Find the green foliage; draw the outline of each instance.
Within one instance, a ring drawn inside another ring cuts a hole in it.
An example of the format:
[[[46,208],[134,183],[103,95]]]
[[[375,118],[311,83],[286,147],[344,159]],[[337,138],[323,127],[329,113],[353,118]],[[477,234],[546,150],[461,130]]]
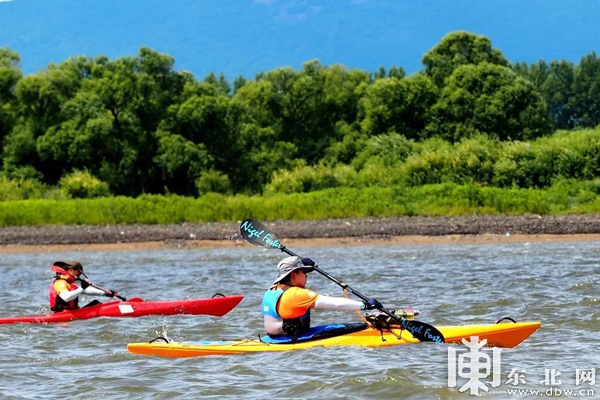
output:
[[[245,218],[253,218],[265,220],[284,219],[320,219],[350,217],[385,217],[407,215],[437,216],[441,215],[496,214],[501,213],[528,214],[595,213],[600,212],[600,181],[584,182],[562,181],[547,189],[527,189],[483,187],[471,184],[459,185],[449,183],[423,186],[412,188],[401,186],[386,188],[345,188],[329,189],[308,193],[299,193],[249,197],[242,195],[228,197],[220,194],[211,193],[196,199],[190,197],[172,196],[144,195],[137,198],[119,197],[65,200],[31,200],[0,202],[0,226],[84,224],[96,225],[113,224],[167,224],[189,222],[239,221]]]
[[[360,131],[360,127],[356,124],[350,125],[342,121],[335,125],[335,135],[338,139],[338,141],[334,141],[326,151],[324,159],[325,162],[334,164],[339,162],[340,163],[349,164],[357,155],[360,152],[368,138],[366,134]]]
[[[15,122],[17,102],[16,101],[16,86],[21,78],[20,59],[17,53],[7,48],[0,48],[0,144],[3,139],[12,129]]]
[[[271,127],[277,140],[293,144],[303,159],[310,164],[319,160],[334,140],[335,126],[341,122],[351,123],[356,120],[359,94],[356,90],[360,84],[369,82],[369,77],[367,73],[355,70],[351,71],[342,66],[337,65],[325,67],[316,61],[311,61],[304,64],[302,71],[296,71],[290,68],[280,69],[268,72],[255,82],[248,83],[236,92],[235,99],[244,105],[250,123],[262,128]]]
[[[410,140],[405,137],[394,132],[390,132],[392,133],[375,136],[366,141],[358,154],[352,162],[352,165],[359,170],[363,168],[366,163],[370,160],[377,158],[384,167],[389,167],[405,161],[411,153],[415,152],[416,146],[414,141]]]
[[[387,73],[385,67],[381,66],[377,72],[372,73],[372,80],[382,79],[387,77],[390,78],[403,79],[406,75],[405,70],[401,67],[392,66]]]
[[[549,113],[556,129],[570,129],[576,127],[596,127],[600,122],[600,102],[598,98],[600,94],[600,58],[593,52],[580,59],[579,65],[575,65],[565,60],[553,61],[549,64],[543,61],[529,66],[524,63],[517,64],[514,69],[521,75],[532,81],[545,98],[549,108]]]
[[[400,168],[403,176],[402,180],[406,185],[415,186],[445,182],[452,182],[460,184],[471,183],[489,184],[493,178],[494,165],[497,159],[498,142],[485,136],[479,136],[464,140],[453,145],[437,140],[432,140],[424,145],[421,152],[410,156]]]
[[[107,183],[100,180],[87,171],[75,171],[60,178],[59,185],[60,189],[61,189],[72,198],[89,198],[110,196],[109,187]]]
[[[11,198],[56,197],[67,196],[57,185],[62,177],[74,171],[86,171],[108,185],[110,193],[135,197],[145,193],[193,196],[212,191],[229,194],[291,193],[337,188],[408,186],[447,182],[512,187],[548,187],[561,179],[594,179],[598,177],[595,132],[571,135],[563,133],[545,137],[553,128],[592,128],[600,123],[600,59],[592,52],[575,65],[565,61],[509,64],[488,38],[465,32],[451,32],[423,56],[424,70],[407,77],[401,66],[382,67],[374,73],[334,64],[327,67],[316,60],[307,61],[300,70],[285,68],[261,72],[251,81],[239,75],[231,84],[222,73],[211,73],[199,81],[189,72],[174,70],[174,58],[143,47],[133,57],[74,57],[23,78],[18,54],[8,48],[0,49],[0,109],[1,175],[12,182],[38,181],[44,187],[36,194],[15,190]]]
[[[300,166],[291,171],[281,171],[274,174],[273,178],[266,188],[266,193],[294,193],[318,191],[323,189],[344,186],[349,187],[358,186],[358,175],[354,169],[349,166],[340,165],[333,168],[329,168],[323,165],[314,167],[304,166]]]
[[[202,195],[210,193],[216,193],[228,195],[232,194],[232,189],[230,180],[227,175],[215,170],[209,170],[201,173],[200,177],[196,181],[196,187],[199,194]]]
[[[269,192],[292,193],[339,187],[367,187],[371,186],[388,187],[400,184],[413,187],[448,182],[459,184],[471,183],[487,186],[526,188],[538,188],[549,187],[555,182],[567,179],[590,180],[600,178],[600,128],[595,130],[561,131],[552,136],[540,138],[531,142],[501,142],[491,136],[479,135],[453,143],[436,138],[417,143],[395,133],[373,137],[365,141],[362,149],[352,163],[344,179],[337,178],[345,165],[339,163],[332,167],[322,164],[315,167],[303,166],[291,171],[279,171],[267,186]]]
[[[433,82],[440,87],[444,85],[445,79],[452,75],[456,68],[463,65],[476,65],[482,63],[488,63],[503,66],[508,66],[509,64],[502,54],[500,50],[492,48],[491,42],[487,37],[462,31],[447,34],[444,38],[424,55],[422,61],[425,67],[425,73],[432,78]]]
[[[392,78],[378,79],[372,84],[365,87],[363,96],[359,103],[360,111],[359,115],[363,116],[361,123],[363,131],[369,135],[376,135],[391,132],[398,132],[411,139],[418,139],[430,118],[430,109],[436,103],[438,96],[438,90],[428,77],[418,74],[409,78],[401,79]]]
[[[203,143],[197,144],[192,141],[186,139],[181,135],[158,131],[158,150],[154,160],[160,170],[166,186],[170,193],[186,194],[195,192],[194,181],[200,176],[201,172],[213,164],[213,159]]]
[[[46,187],[38,181],[31,179],[12,180],[2,176],[0,179],[0,202],[28,199],[42,199],[46,191]]]
[[[217,79],[216,75],[213,73],[215,72],[211,72],[204,78],[204,82],[215,87],[220,95],[229,95],[231,92],[231,86],[222,72]]]
[[[531,143],[507,143],[502,146],[500,160],[495,167],[494,185],[502,186],[535,187],[549,186],[555,181],[567,179],[590,180],[600,177],[600,129],[568,132],[560,131],[551,137],[541,138]]]
[[[575,67],[572,93],[573,97],[571,101],[575,120],[575,125],[590,127],[594,127],[600,124],[600,58],[593,52],[581,59],[580,63]]]
[[[44,173],[44,181],[53,184],[70,170],[85,168],[108,183],[116,193],[136,194],[145,190],[154,191],[163,189],[152,161],[158,145],[152,135],[165,114],[167,107],[176,100],[175,95],[182,92],[186,82],[190,79],[189,74],[172,71],[174,59],[143,47],[135,58],[127,57],[110,62],[105,56],[94,59],[79,58],[71,59],[59,65],[50,65],[46,71],[22,79],[17,86],[16,93],[21,105],[19,112],[19,125],[13,131],[14,135],[26,135],[27,151],[19,151],[14,144],[19,141],[9,137],[8,142],[12,144],[7,154],[9,165],[5,164],[5,168],[17,168],[29,165]],[[35,149],[29,144],[35,141]]]
[[[291,143],[279,140],[274,130],[269,127],[262,128],[252,123],[246,123],[241,125],[239,134],[242,152],[238,158],[238,167],[232,173],[235,177],[234,181],[237,188],[246,188],[245,192],[254,192],[262,190],[265,184],[269,182],[274,172],[281,169],[289,170],[296,165],[300,165],[304,161],[301,159],[297,159],[297,148]]]
[[[501,140],[528,140],[549,132],[550,128],[546,103],[530,82],[518,76],[508,68],[487,63],[483,63],[476,65],[459,66],[447,80],[439,101],[434,107],[432,121],[427,128],[431,133],[439,135],[450,141],[457,141],[464,137],[468,137],[478,133],[485,133],[496,137]]]
[[[501,149],[501,157],[494,167],[494,183],[499,186],[504,187],[532,187],[540,185],[540,173],[536,159],[537,157],[530,143],[521,142],[515,142],[513,143],[508,143]]]
[[[12,131],[4,140],[3,167],[3,173],[13,179],[22,177],[27,178],[32,178],[41,180],[43,176],[31,163],[35,163],[40,160],[37,154],[35,137],[31,125],[17,125]]]
[[[242,75],[238,75],[234,80],[233,85],[233,94],[235,95],[236,92],[247,83],[247,79]]]
[[[187,140],[193,143],[203,145],[214,162],[217,168],[227,171],[229,160],[237,156],[239,148],[234,136],[238,128],[238,119],[241,111],[239,106],[228,97],[220,95],[200,95],[194,94],[180,103],[170,107],[166,116],[160,126],[160,130],[167,132],[177,133]]]
[[[529,66],[525,63],[518,63],[512,68],[516,73],[532,82],[542,95],[547,103],[549,114],[555,128],[560,129],[570,129],[574,127],[577,122],[574,112],[574,99],[573,95],[574,88],[575,70],[573,64],[565,60],[557,61],[553,61],[549,64],[542,60],[537,63],[534,63]]]

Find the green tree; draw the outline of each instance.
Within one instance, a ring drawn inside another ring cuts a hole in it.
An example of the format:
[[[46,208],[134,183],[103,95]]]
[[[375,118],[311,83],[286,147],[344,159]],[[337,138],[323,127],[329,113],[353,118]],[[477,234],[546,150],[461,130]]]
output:
[[[565,60],[559,61],[551,61],[547,78],[541,87],[541,92],[545,99],[548,105],[553,123],[556,129],[570,129],[574,127],[576,122],[573,113],[573,107],[570,103],[574,93],[574,86],[575,72],[573,64]]]
[[[240,128],[239,134],[240,146],[240,156],[238,157],[235,170],[230,173],[234,178],[233,183],[237,190],[251,193],[261,192],[266,184],[270,181],[274,173],[279,170],[288,170],[299,164],[297,157],[297,149],[294,144],[280,140],[273,127],[260,127],[253,123],[243,123]]]
[[[549,64],[542,60],[537,63],[534,63],[529,66],[525,63],[518,63],[513,66],[513,70],[519,75],[531,81],[543,96],[546,101],[551,119],[556,129],[570,129],[574,127],[576,122],[574,117],[572,104],[574,75],[574,68],[573,64],[565,60],[557,61],[553,61]]]
[[[169,106],[179,99],[188,83],[193,82],[193,77],[189,73],[173,71],[174,60],[169,56],[142,47],[137,57],[126,57],[111,61],[104,57],[93,59],[75,58],[58,65],[50,65],[47,71],[23,78],[17,87],[17,95],[21,103],[18,129],[13,130],[15,137],[7,138],[5,169],[17,171],[29,165],[44,173],[44,181],[53,184],[66,173],[74,169],[88,169],[91,173],[110,185],[110,190],[117,194],[135,195],[145,192],[161,192],[164,186],[153,159],[157,152],[158,140],[154,135]],[[23,140],[24,146],[17,146],[18,139]]]
[[[165,132],[158,132],[159,142],[158,152],[154,159],[161,172],[162,180],[169,193],[175,193],[185,195],[196,194],[197,189],[195,180],[201,175],[202,171],[208,169],[214,162],[203,143],[194,143],[178,134],[172,134]]]
[[[372,79],[375,80],[384,78],[388,77],[387,76],[386,70],[382,65],[377,72],[372,73]]]
[[[401,79],[405,77],[407,75],[406,74],[405,70],[401,67],[392,66],[389,71],[388,73],[388,77],[392,78]]]
[[[210,193],[218,193],[226,195],[230,195],[232,192],[231,183],[228,176],[219,171],[213,170],[209,170],[203,172],[200,177],[195,181],[196,185],[199,195],[204,195]]]
[[[0,143],[2,143],[3,139],[12,129],[16,118],[15,107],[17,106],[15,90],[17,84],[21,78],[22,74],[20,68],[20,59],[18,54],[8,48],[0,48]]]
[[[66,175],[60,179],[59,186],[66,194],[73,198],[89,198],[110,196],[109,188],[107,183],[103,182],[88,172],[90,171],[75,171]]]
[[[248,81],[243,75],[239,75],[234,79],[233,86],[233,95],[235,95],[239,89],[245,85]]]
[[[231,93],[231,86],[229,82],[223,73],[220,73],[219,77],[218,84],[222,91],[224,95],[230,95]]]
[[[181,103],[172,105],[160,126],[160,131],[169,135],[178,135],[177,142],[178,151],[182,154],[183,150],[188,154],[180,161],[181,165],[176,168],[165,168],[165,159],[161,157],[160,166],[163,176],[167,176],[177,169],[179,176],[185,171],[185,177],[176,181],[178,189],[171,188],[170,190],[181,193],[195,186],[195,181],[202,170],[209,169],[214,169],[233,177],[232,182],[235,188],[239,190],[238,184],[243,186],[243,182],[238,181],[235,173],[239,167],[242,151],[239,133],[243,107],[231,98],[218,93],[214,94],[207,93],[205,86],[201,85],[187,91],[189,97],[182,99]],[[159,155],[165,151],[160,149]],[[183,181],[187,182],[184,187]]]
[[[509,64],[502,54],[500,50],[492,48],[491,41],[487,37],[462,31],[447,34],[444,38],[423,56],[422,61],[425,67],[425,73],[432,78],[433,82],[440,87],[444,85],[445,79],[449,77],[457,67],[464,65],[477,64],[485,62],[502,66],[509,66]]]
[[[248,83],[236,93],[235,99],[243,104],[248,112],[247,116],[250,122],[262,128],[272,127],[277,141],[292,143],[298,149],[298,155],[309,163],[315,163],[323,157],[327,148],[337,140],[335,126],[339,121],[352,122],[356,120],[360,93],[356,91],[358,86],[369,81],[368,73],[356,70],[350,71],[344,67],[336,65],[326,68],[316,61],[311,61],[304,64],[302,71],[296,71],[290,68],[270,71],[257,81]]]
[[[574,72],[573,91],[570,104],[574,115],[575,125],[585,127],[594,127],[600,124],[600,60],[594,51],[581,59]]]
[[[358,123],[349,124],[344,121],[340,121],[336,124],[335,129],[336,135],[339,139],[333,143],[326,151],[324,162],[330,164],[336,164],[338,163],[347,164],[351,163],[364,147],[369,137],[361,129]]]
[[[220,94],[225,95],[229,95],[231,92],[231,86],[222,72],[217,79],[215,72],[211,72],[206,75],[203,81],[217,88]]]
[[[355,159],[352,161],[352,165],[358,169],[362,169],[366,163],[375,159],[382,165],[386,167],[394,166],[406,160],[409,155],[415,151],[415,141],[407,139],[403,136],[393,132],[389,134],[383,134],[372,137],[366,142]]]
[[[485,133],[502,140],[528,140],[549,132],[550,128],[546,103],[531,82],[517,75],[509,68],[487,63],[459,66],[447,80],[447,85],[442,91],[438,102],[434,107],[432,121],[427,128],[431,135],[440,135],[446,139],[454,142],[477,133]]]
[[[534,84],[536,88],[540,89],[544,85],[550,74],[550,66],[543,60],[541,60],[537,63],[532,63],[529,67],[525,62],[517,63],[513,66],[513,70],[516,74],[525,78],[529,80]]]
[[[428,77],[422,74],[417,74],[408,78],[400,79],[390,78],[380,79],[369,85],[363,85],[364,93],[359,103],[360,107],[361,125],[364,132],[369,136],[393,132],[399,133],[410,139],[419,139],[430,118],[430,110],[437,100],[439,90]]]

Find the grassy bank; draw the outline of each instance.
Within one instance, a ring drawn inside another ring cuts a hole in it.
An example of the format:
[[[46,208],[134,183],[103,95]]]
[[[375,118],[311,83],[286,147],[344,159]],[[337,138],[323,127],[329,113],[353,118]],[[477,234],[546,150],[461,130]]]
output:
[[[308,193],[280,194],[264,196],[228,196],[209,194],[196,199],[191,197],[146,195],[135,198],[121,197],[69,200],[26,200],[0,203],[0,226],[88,224],[92,225],[141,223],[146,224],[161,224],[191,222],[235,221],[250,217],[263,220],[286,219],[315,219],[376,216],[381,217],[411,215],[434,216],[441,215],[452,216],[470,214],[520,214],[533,213],[542,214],[593,213],[600,212],[600,182],[561,182],[545,189],[509,189],[451,184],[437,184],[418,187],[366,188],[362,189],[344,188],[330,189]]]

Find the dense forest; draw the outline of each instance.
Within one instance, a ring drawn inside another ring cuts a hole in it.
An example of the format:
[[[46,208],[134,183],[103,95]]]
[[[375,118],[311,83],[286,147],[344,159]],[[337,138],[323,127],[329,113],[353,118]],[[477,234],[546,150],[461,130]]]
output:
[[[188,72],[174,70],[174,58],[143,47],[136,56],[115,59],[74,57],[34,74],[23,76],[18,53],[7,48],[0,49],[0,135],[1,145],[0,200],[85,198],[118,195],[136,197],[142,194],[176,194],[196,197],[211,192],[225,194],[258,194],[306,192],[337,187],[355,188],[404,186],[409,187],[440,183],[465,184],[504,188],[546,188],[563,179],[592,180],[600,176],[600,84],[600,58],[592,51],[576,64],[563,60],[511,64],[487,37],[465,32],[452,32],[422,56],[423,70],[407,77],[400,65],[371,72],[338,65],[325,66],[315,60],[306,62],[301,70],[282,68],[257,74],[252,80],[239,76],[231,82],[222,74],[212,73],[200,80]]]

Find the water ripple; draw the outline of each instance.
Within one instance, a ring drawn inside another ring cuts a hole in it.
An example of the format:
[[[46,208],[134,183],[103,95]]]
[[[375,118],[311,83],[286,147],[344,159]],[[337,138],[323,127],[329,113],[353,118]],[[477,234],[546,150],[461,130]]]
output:
[[[104,318],[57,325],[0,325],[0,397],[34,399],[67,398],[154,399],[179,398],[183,399],[212,398],[367,398],[450,399],[471,397],[447,386],[447,347],[426,344],[383,349],[347,348],[315,348],[296,352],[182,359],[135,356],[126,352],[126,344],[163,336],[179,340],[255,338],[262,330],[260,304],[264,290],[277,275],[275,267],[281,255],[252,248],[139,252],[85,252],[57,254],[6,254],[0,262],[0,300],[2,316],[33,314],[46,311],[46,288],[51,277],[47,271],[54,258],[76,258],[83,262],[92,279],[126,295],[151,299],[204,298],[216,292],[245,294],[244,302],[224,318],[201,316],[146,317],[133,320]],[[600,363],[596,348],[600,338],[600,288],[596,276],[600,271],[599,252],[595,242],[566,243],[301,248],[302,255],[315,259],[326,271],[370,296],[376,296],[388,307],[411,307],[421,311],[420,320],[436,324],[493,323],[505,315],[520,320],[542,320],[543,327],[517,348],[502,350],[504,380],[512,368],[524,369],[532,374],[525,387],[535,388],[546,368],[558,368],[568,382],[576,368],[592,368]],[[309,274],[308,285],[321,294],[342,295],[338,287],[316,274]],[[314,312],[313,323],[355,321],[352,313]],[[486,396],[506,398],[502,386]]]

